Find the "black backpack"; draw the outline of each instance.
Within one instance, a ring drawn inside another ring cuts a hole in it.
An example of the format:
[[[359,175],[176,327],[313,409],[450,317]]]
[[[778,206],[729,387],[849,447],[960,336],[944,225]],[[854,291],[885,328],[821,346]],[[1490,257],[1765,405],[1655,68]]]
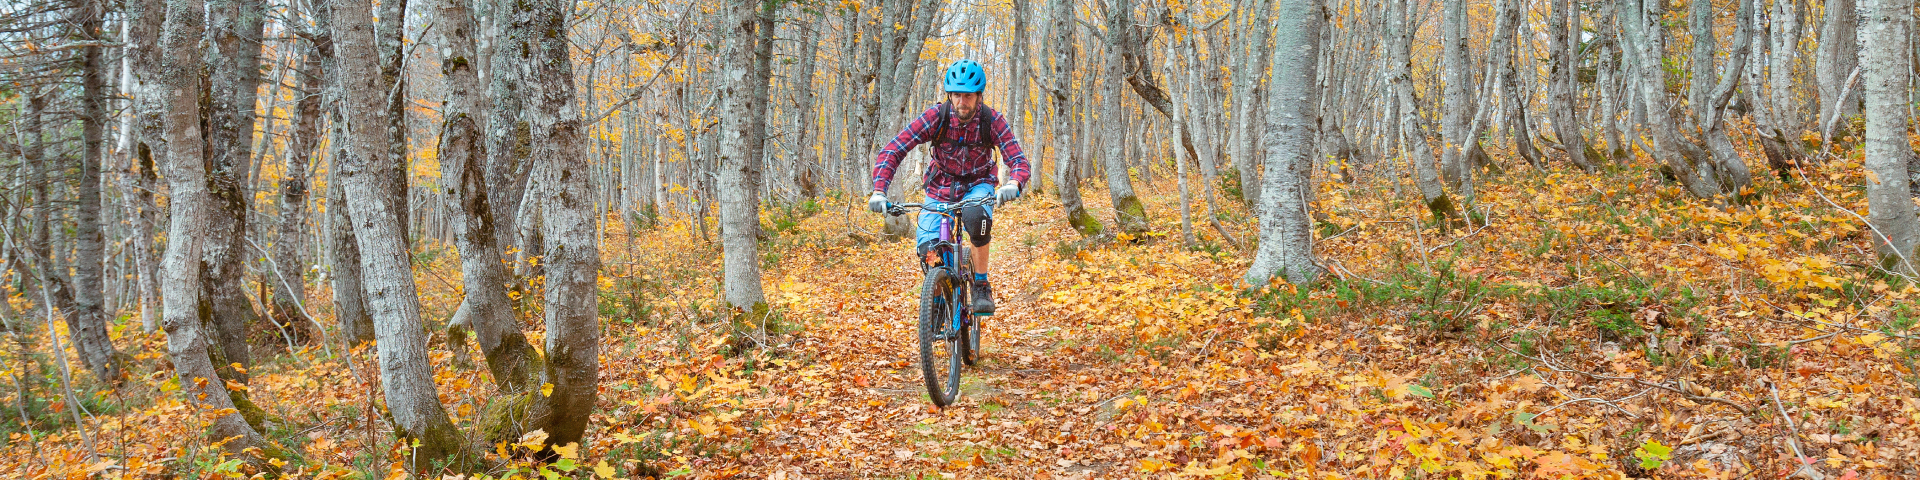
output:
[[[977,114],[982,134],[979,141],[972,143],[962,143],[961,147],[991,147],[997,144],[996,134],[991,127],[991,123],[994,111],[983,104]],[[938,106],[938,113],[933,138],[936,147],[951,142],[945,138],[947,126],[950,122],[953,114],[950,102],[941,102]]]

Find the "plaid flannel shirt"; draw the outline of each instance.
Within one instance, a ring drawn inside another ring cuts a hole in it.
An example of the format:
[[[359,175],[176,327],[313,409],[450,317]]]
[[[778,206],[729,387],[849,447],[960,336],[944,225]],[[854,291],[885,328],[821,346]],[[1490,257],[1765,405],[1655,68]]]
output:
[[[942,202],[961,201],[969,189],[980,184],[999,185],[991,148],[972,148],[962,145],[979,141],[982,134],[978,118],[962,121],[956,113],[944,133],[949,142],[937,145],[932,153],[925,180],[925,192],[930,199]],[[875,191],[885,191],[889,186],[904,155],[916,146],[929,142],[939,115],[939,105],[935,104],[917,117],[878,153],[873,170],[873,186]],[[1008,179],[1024,186],[1030,176],[1029,165],[1016,136],[1000,112],[993,111],[990,125],[998,142],[997,146],[1009,168]]]

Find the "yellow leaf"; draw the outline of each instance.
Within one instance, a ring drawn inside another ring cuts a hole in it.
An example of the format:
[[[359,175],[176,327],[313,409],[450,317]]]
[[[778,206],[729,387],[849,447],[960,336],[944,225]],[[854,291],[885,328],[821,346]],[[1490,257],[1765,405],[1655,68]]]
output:
[[[527,448],[531,450],[536,450],[545,446],[548,435],[543,429],[537,429],[522,435],[520,441],[515,445]]]
[[[607,465],[605,460],[601,459],[593,468],[593,472],[596,477],[603,478],[613,478],[616,472],[614,468]]]
[[[1169,465],[1167,462],[1152,458],[1140,459],[1139,470],[1147,473],[1156,472],[1165,468]]]
[[[543,396],[550,397],[555,387],[555,385],[551,383],[544,383],[541,388],[541,392]]]
[[[553,447],[553,450],[564,459],[578,459],[578,454],[579,444],[576,442],[571,442],[566,445]]]

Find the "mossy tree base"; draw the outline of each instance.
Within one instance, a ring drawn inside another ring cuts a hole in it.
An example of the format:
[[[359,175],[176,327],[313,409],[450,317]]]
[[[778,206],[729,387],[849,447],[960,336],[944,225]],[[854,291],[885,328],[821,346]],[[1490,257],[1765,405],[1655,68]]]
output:
[[[1137,234],[1147,232],[1150,228],[1144,206],[1137,196],[1129,195],[1116,199],[1116,221],[1121,231],[1130,234]]]
[[[1101,235],[1104,231],[1104,225],[1097,219],[1091,215],[1083,208],[1069,208],[1067,215],[1069,223],[1082,237],[1093,237]]]

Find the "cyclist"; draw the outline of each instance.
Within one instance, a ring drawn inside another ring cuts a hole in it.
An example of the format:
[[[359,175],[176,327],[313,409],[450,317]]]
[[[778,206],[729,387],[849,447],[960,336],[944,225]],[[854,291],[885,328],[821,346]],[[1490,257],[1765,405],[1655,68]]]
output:
[[[984,70],[978,62],[962,59],[947,68],[943,85],[947,100],[929,108],[913,120],[879,151],[873,170],[873,191],[869,199],[869,210],[883,213],[888,203],[885,193],[904,155],[917,145],[934,142],[930,163],[924,177],[925,193],[929,202],[954,202],[996,196],[1002,204],[1018,197],[1030,176],[1028,163],[1015,134],[1002,114],[982,105],[981,97],[985,84]],[[963,208],[959,218],[972,235],[973,309],[976,314],[992,314],[994,309],[988,278],[992,207]],[[916,235],[916,250],[923,259],[927,256],[932,243],[938,240],[939,215],[920,215]],[[998,148],[1009,168],[1007,185],[1000,185],[992,154],[993,147]]]

